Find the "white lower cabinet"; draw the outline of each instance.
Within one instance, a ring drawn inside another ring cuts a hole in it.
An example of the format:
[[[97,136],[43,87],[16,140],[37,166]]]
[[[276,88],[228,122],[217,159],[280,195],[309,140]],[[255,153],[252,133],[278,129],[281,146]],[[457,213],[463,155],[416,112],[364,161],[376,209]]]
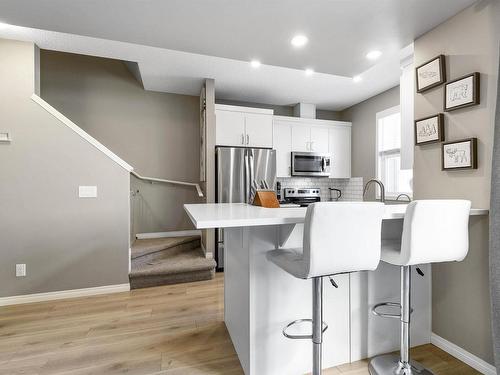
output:
[[[328,130],[329,134],[328,138],[329,144],[329,152],[331,155],[331,178],[351,178],[351,126],[335,125]]]

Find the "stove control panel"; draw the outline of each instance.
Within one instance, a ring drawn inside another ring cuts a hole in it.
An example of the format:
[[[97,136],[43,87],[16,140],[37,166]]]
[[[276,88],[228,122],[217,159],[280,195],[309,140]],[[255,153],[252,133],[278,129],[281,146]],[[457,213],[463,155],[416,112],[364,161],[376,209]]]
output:
[[[320,188],[285,188],[284,191],[284,198],[310,198],[319,197],[320,195]]]

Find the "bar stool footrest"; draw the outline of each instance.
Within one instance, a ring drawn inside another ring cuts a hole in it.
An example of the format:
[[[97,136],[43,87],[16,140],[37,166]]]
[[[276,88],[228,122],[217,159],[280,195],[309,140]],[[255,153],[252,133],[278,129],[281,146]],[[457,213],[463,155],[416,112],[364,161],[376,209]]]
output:
[[[385,302],[377,304],[372,308],[372,313],[377,316],[379,316],[385,318],[394,318],[399,319],[401,316],[401,312],[400,314],[401,309],[401,305],[398,303],[388,302]],[[380,312],[376,310],[382,307],[388,307],[386,306],[392,307],[396,307],[400,310],[399,311],[398,313],[390,313]]]
[[[294,321],[293,321],[286,325],[282,332],[285,337],[291,339],[311,339],[313,338],[312,334],[310,335],[295,335],[287,333],[287,329],[293,326],[293,325],[305,322],[310,322],[312,325],[312,319],[298,319]],[[322,331],[323,333],[328,329],[328,325],[324,322],[322,322],[323,327]]]

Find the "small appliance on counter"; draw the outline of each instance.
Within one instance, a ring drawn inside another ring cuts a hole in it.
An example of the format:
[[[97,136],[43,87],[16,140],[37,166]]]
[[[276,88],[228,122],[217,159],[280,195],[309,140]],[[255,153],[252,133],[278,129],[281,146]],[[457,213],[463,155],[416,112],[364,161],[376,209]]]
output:
[[[340,197],[341,199],[342,194],[341,190],[336,188],[329,188],[330,196],[329,200],[332,201],[339,201]]]
[[[302,207],[307,207],[309,204],[321,201],[320,194],[320,188],[284,188],[283,203],[288,204],[296,204]]]

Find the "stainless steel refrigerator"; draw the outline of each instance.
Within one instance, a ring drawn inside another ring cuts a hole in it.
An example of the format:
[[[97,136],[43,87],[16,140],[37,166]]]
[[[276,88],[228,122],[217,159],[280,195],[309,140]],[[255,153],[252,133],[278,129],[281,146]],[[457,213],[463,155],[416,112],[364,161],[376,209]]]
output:
[[[251,203],[252,195],[252,186],[258,185],[259,187],[265,185],[271,189],[275,189],[276,175],[276,151],[268,149],[227,147],[216,147],[216,197],[217,203]],[[224,240],[223,229],[216,229],[216,252],[215,256],[217,264],[217,270],[223,270],[224,264]]]

